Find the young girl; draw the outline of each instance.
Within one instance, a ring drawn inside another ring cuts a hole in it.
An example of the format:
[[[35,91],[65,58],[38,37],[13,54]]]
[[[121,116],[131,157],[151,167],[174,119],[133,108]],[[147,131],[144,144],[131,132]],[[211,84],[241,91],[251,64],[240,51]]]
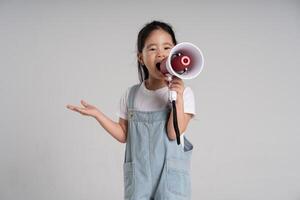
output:
[[[67,108],[85,115],[94,117],[101,125],[105,130],[121,143],[126,143],[125,157],[123,166],[124,180],[124,200],[187,200],[191,199],[190,163],[193,146],[183,134],[187,128],[190,119],[195,115],[194,96],[191,88],[185,86],[181,79],[174,77],[170,84],[166,81],[165,76],[157,69],[157,64],[169,55],[170,51],[177,43],[174,33],[170,25],[163,22],[154,21],[145,25],[140,31],[138,35],[137,46],[137,52],[138,68],[140,83],[129,88],[120,100],[120,108],[118,112],[119,122],[114,122],[94,106],[81,100],[82,107],[68,105]],[[177,145],[175,131],[173,125],[173,117],[171,107],[168,98],[168,90],[172,90],[177,92],[177,102],[176,100],[178,124],[181,135],[181,142],[183,146]]]

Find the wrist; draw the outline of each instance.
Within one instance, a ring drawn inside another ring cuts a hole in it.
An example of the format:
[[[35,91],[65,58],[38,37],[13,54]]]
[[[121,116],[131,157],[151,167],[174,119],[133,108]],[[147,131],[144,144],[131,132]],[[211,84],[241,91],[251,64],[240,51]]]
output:
[[[181,94],[177,93],[177,97],[176,102],[183,102],[183,94]]]
[[[176,100],[176,105],[178,109],[182,107],[183,107],[183,101],[184,103],[183,98],[183,97],[178,96]]]
[[[102,115],[103,115],[98,109],[97,111],[93,116],[95,119],[99,121]]]

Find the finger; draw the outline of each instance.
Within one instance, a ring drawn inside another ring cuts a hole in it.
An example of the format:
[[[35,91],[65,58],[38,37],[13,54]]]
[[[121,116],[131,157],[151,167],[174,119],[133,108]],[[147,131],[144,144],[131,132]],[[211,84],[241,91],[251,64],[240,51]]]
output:
[[[84,108],[76,107],[73,109],[83,115],[86,115],[87,114],[85,109]]]
[[[183,81],[183,80],[176,76],[173,76],[172,79],[172,81]]]
[[[70,105],[67,105],[67,108],[74,111],[78,112],[82,112],[82,108]]]
[[[171,87],[175,87],[182,88],[183,90],[184,87],[185,86],[179,83],[173,83],[169,86]]]
[[[172,83],[173,84],[174,83],[183,85],[185,83],[180,79],[175,79],[177,80],[172,80],[171,84]]]
[[[71,110],[73,110],[75,107],[76,106],[70,105],[68,104],[66,107]]]
[[[88,107],[90,105],[88,103],[83,100],[81,100],[81,104],[85,107]]]
[[[171,82],[171,85],[182,85],[182,83],[181,82],[173,81],[175,82]]]
[[[169,89],[171,90],[179,92],[182,91],[182,88],[177,86],[173,86]]]
[[[183,92],[184,90],[184,88],[182,86],[178,85],[172,85],[170,88],[170,90],[175,90],[179,92]]]
[[[183,84],[179,82],[172,82],[168,85],[171,86],[175,85],[178,86],[183,86]]]

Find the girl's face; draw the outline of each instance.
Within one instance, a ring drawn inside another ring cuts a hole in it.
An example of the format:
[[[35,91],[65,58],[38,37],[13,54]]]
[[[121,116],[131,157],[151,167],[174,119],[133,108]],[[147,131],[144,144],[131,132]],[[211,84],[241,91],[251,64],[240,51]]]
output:
[[[144,49],[143,47],[142,53],[139,53],[138,58],[140,63],[144,64],[147,68],[149,72],[149,78],[154,79],[164,79],[165,76],[160,72],[156,66],[157,63],[161,63],[161,62],[164,58],[168,57],[171,49],[174,46],[171,35],[165,31],[160,29],[159,29],[152,31],[147,38],[145,42]]]

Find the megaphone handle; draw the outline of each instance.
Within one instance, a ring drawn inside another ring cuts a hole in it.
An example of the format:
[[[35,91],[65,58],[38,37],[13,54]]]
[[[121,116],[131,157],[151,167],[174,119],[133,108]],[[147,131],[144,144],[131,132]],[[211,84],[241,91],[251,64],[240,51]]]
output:
[[[176,101],[177,97],[177,92],[175,91],[169,90],[169,100],[170,102],[175,101]],[[167,74],[167,78],[166,78],[169,83],[169,88],[171,86],[172,76],[173,75]]]
[[[176,134],[177,144],[180,145],[180,132],[178,126],[177,115],[176,102],[177,96],[177,92],[175,91],[169,90],[169,99],[172,104],[173,116],[173,126]],[[171,83],[170,81],[172,80],[172,75],[168,74],[167,75],[167,79],[169,82],[169,88]]]
[[[170,102],[178,100],[177,99],[177,92],[175,91],[170,90],[169,93],[169,98]]]
[[[177,144],[180,145],[180,132],[178,126],[177,116],[176,101],[172,101],[173,115],[173,124],[176,135]]]

